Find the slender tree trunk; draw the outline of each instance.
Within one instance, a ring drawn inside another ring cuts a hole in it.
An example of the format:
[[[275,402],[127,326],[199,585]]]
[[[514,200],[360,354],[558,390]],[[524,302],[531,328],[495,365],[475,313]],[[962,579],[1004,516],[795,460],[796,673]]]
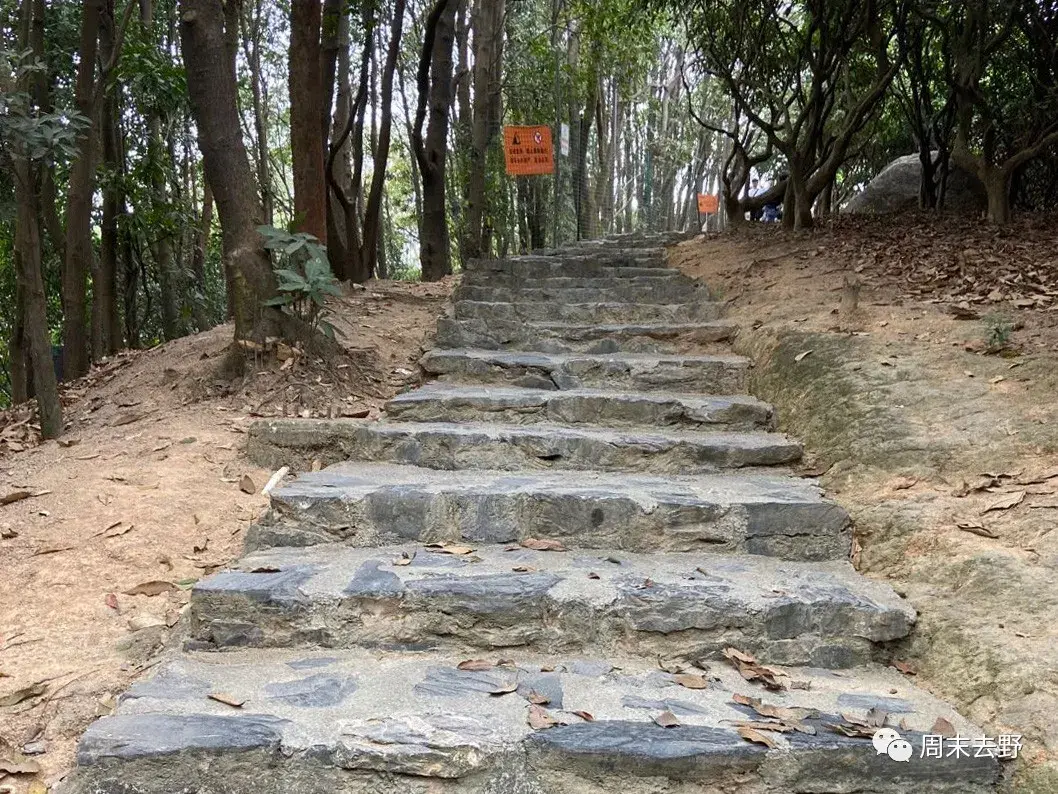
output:
[[[487,201],[486,174],[489,148],[499,128],[502,109],[501,103],[503,44],[504,40],[505,0],[478,0],[474,22],[474,65],[473,69],[474,101],[466,200],[465,253],[466,258],[476,258],[489,254],[483,245],[485,234],[483,224]]]
[[[380,215],[391,139],[392,119],[393,81],[400,49],[406,0],[395,0],[390,39],[382,75],[381,96],[381,117],[376,148],[374,154],[374,168],[365,210],[363,233],[363,259],[369,277],[374,276],[379,260],[379,239]]]
[[[118,221],[121,204],[121,180],[113,179],[103,186],[102,216],[100,230],[100,253],[93,271],[93,298],[91,310],[91,334],[93,354],[97,359],[115,352],[121,342],[111,338],[113,316],[117,314],[117,279],[119,242]],[[119,174],[122,170],[119,155],[119,107],[116,94],[112,91],[104,97],[100,130],[102,141],[103,161],[112,174]],[[102,48],[105,54],[108,47],[105,43]]]
[[[24,299],[22,323],[23,340],[32,365],[33,386],[37,399],[42,436],[46,439],[58,437],[62,432],[62,414],[51,352],[46,313],[46,301],[43,282],[41,245],[34,168],[27,159],[16,157],[13,168],[17,207],[15,260],[18,289]]]
[[[254,127],[256,141],[255,154],[256,175],[261,197],[264,221],[268,225],[274,225],[274,199],[271,183],[269,162],[270,156],[267,116],[267,90],[262,73],[261,58],[260,52],[262,31],[264,25],[262,0],[255,0],[253,6],[240,15],[241,36],[244,54],[249,70]]]
[[[321,72],[321,36],[322,10],[320,0],[292,0],[290,20],[289,73],[290,125],[295,224],[298,230],[314,235],[324,244],[327,239],[325,161],[321,129],[321,109],[324,96]],[[220,189],[215,185],[220,208]]]
[[[193,315],[198,332],[207,330],[212,326],[208,315],[206,301],[207,292],[206,275],[206,261],[208,252],[213,215],[213,201],[212,192],[208,180],[203,179],[203,189],[202,208],[192,254],[192,271],[195,282],[196,293],[193,304]]]
[[[181,0],[181,36],[191,108],[195,119],[206,178],[212,188],[222,229],[224,253],[230,272],[236,339],[262,339],[280,324],[279,312],[263,307],[263,302],[276,294],[276,283],[269,258],[256,227],[261,223],[262,213],[238,118],[235,48],[227,31],[237,30],[237,10],[230,8],[227,20],[220,2],[216,0]]]
[[[79,137],[77,151],[69,172],[66,212],[65,262],[62,275],[64,374],[66,378],[80,377],[88,372],[89,358],[87,339],[87,276],[92,268],[93,255],[91,231],[92,198],[94,189],[95,118],[95,69],[101,20],[105,10],[106,0],[84,0],[80,35],[79,60],[75,86],[75,102],[79,113],[90,121]]]
[[[452,273],[446,201],[446,165],[449,118],[452,101],[452,56],[456,0],[438,0],[428,18],[418,73],[419,101],[413,133],[413,141],[422,181],[423,210],[420,221],[420,259],[423,280],[434,281]],[[422,130],[429,109],[429,123],[424,140]]]
[[[332,129],[328,146],[328,161],[329,165],[327,198],[328,212],[328,256],[334,275],[341,281],[349,280],[353,273],[353,264],[349,247],[357,242],[346,222],[348,197],[353,195],[351,156],[352,142],[347,130],[353,111],[353,97],[350,82],[351,77],[349,15],[345,12],[339,16],[337,64],[337,91]]]

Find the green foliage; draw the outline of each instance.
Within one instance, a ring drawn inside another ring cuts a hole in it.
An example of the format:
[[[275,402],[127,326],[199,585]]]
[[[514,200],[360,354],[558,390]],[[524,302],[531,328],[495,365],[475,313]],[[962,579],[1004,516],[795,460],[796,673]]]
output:
[[[1000,313],[987,315],[984,319],[985,327],[985,342],[989,350],[999,350],[1005,347],[1010,343],[1014,329],[1014,324],[1008,316]]]
[[[319,330],[333,339],[334,327],[324,318],[326,297],[341,295],[338,283],[331,270],[325,249],[313,235],[302,233],[293,233],[271,226],[258,226],[258,231],[265,240],[265,247],[274,252],[277,260],[275,270],[279,285],[279,295],[265,302],[265,305],[277,307],[292,314],[308,324],[314,330]]]

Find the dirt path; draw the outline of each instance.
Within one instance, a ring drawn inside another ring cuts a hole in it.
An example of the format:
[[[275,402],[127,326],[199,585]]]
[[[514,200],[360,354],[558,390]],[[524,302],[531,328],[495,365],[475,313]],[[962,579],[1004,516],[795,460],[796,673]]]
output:
[[[62,440],[38,445],[23,412],[10,411],[0,430],[0,496],[26,492],[33,495],[0,508],[0,684],[0,759],[13,758],[41,766],[41,776],[0,776],[0,786],[24,792],[34,780],[51,785],[70,767],[75,740],[93,718],[110,712],[116,695],[152,664],[187,602],[192,582],[239,556],[245,528],[264,511],[268,499],[259,493],[272,472],[256,469],[241,456],[247,426],[259,415],[377,415],[384,401],[420,378],[417,361],[453,283],[425,285],[382,282],[338,301],[333,313],[349,355],[344,360],[324,365],[306,356],[287,362],[266,361],[244,381],[234,384],[213,376],[232,334],[227,326],[154,349],[118,356],[64,391],[69,430]],[[128,595],[140,585],[145,594]]]

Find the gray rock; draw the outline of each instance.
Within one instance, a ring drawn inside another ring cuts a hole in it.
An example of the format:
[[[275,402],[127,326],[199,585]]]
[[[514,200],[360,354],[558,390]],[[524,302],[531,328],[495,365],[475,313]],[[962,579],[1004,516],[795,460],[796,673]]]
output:
[[[918,208],[921,173],[921,162],[917,153],[898,158],[885,167],[863,190],[852,197],[845,208],[845,212],[865,214],[885,214]],[[945,196],[945,209],[960,213],[971,214],[981,212],[987,205],[987,195],[983,184],[976,175],[966,172],[952,164]]]
[[[317,674],[300,680],[271,684],[265,687],[264,691],[268,699],[304,708],[314,708],[333,707],[340,704],[356,691],[357,684],[354,678]]]

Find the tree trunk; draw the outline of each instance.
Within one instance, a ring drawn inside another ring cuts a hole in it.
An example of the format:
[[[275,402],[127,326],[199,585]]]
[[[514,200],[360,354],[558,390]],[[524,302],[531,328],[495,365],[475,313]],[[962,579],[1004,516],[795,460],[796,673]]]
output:
[[[390,40],[382,75],[381,98],[381,117],[376,148],[373,157],[373,174],[364,214],[362,259],[369,277],[375,276],[379,255],[379,239],[380,215],[391,139],[392,119],[393,81],[400,49],[406,0],[395,0]]]
[[[203,189],[202,208],[195,239],[192,257],[192,271],[195,282],[196,292],[193,304],[193,314],[196,326],[199,333],[212,327],[207,311],[206,261],[208,252],[213,213],[213,201],[212,192],[208,180],[203,180]]]
[[[987,217],[990,222],[1001,225],[1009,223],[1012,219],[1010,196],[1011,178],[1012,174],[1009,169],[989,166],[983,169],[982,178],[987,194]]]
[[[42,436],[46,439],[57,438],[62,432],[62,414],[51,351],[46,312],[46,300],[43,282],[41,244],[34,167],[28,160],[16,156],[13,168],[17,206],[15,260],[18,289],[23,299],[22,338],[31,361],[33,385],[37,400]]]
[[[262,17],[263,11],[262,0],[255,0],[253,9],[240,14],[240,22],[244,55],[249,69],[253,116],[256,141],[255,154],[256,175],[261,196],[264,224],[273,226],[274,202],[270,176],[269,158],[270,154],[267,120],[267,102],[266,89],[262,73],[260,51],[263,22]],[[250,20],[246,19],[246,14],[250,14]]]
[[[321,72],[321,35],[322,13],[320,0],[292,0],[290,20],[289,67],[290,132],[291,146],[295,225],[298,230],[311,234],[325,244],[327,239],[326,194],[325,165],[320,111],[324,95]],[[215,186],[220,208],[220,190]]]
[[[445,171],[450,108],[452,103],[452,56],[456,0],[438,0],[429,15],[418,72],[419,101],[413,133],[413,141],[422,181],[423,209],[420,220],[420,260],[423,281],[438,280],[451,273],[449,229],[447,224]],[[429,125],[424,139],[421,131],[429,108]]]
[[[238,115],[235,50],[224,30],[237,25],[236,10],[230,8],[227,21],[220,0],[181,0],[181,39],[186,69],[189,99],[196,124],[206,179],[212,188],[222,229],[224,255],[230,268],[236,339],[262,339],[280,323],[279,312],[263,307],[263,302],[276,294],[276,282],[269,258],[256,227],[260,224],[262,213],[247,153],[243,142]]]
[[[93,254],[91,228],[92,199],[94,188],[95,118],[95,67],[97,58],[99,29],[107,0],[84,0],[80,35],[79,58],[75,87],[75,101],[78,112],[90,121],[78,139],[77,151],[69,172],[66,212],[65,260],[62,279],[64,378],[76,378],[88,373],[89,354],[86,336],[87,275],[92,268]]]
[[[100,229],[100,253],[93,271],[93,298],[91,310],[91,335],[93,356],[97,359],[115,352],[120,344],[120,339],[112,339],[112,318],[118,313],[116,301],[119,239],[118,222],[121,203],[121,180],[111,179],[103,186],[102,217]],[[104,162],[113,175],[121,173],[119,131],[119,106],[115,91],[111,91],[104,97],[100,129]],[[104,59],[108,45],[103,43]],[[100,36],[104,40],[110,36]]]
[[[483,223],[487,199],[486,178],[488,150],[499,128],[502,110],[501,101],[503,45],[504,38],[505,0],[478,0],[474,23],[474,65],[473,69],[474,101],[469,173],[467,184],[465,257],[477,258],[488,254],[483,245],[484,231]]]

